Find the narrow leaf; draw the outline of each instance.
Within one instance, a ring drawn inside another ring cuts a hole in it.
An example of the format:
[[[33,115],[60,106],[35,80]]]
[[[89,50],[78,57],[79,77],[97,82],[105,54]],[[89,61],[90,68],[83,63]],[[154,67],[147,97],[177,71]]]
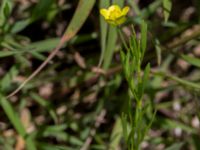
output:
[[[172,4],[171,0],[163,0],[163,8],[164,18],[165,22],[167,22],[169,18],[172,6]]]
[[[108,25],[104,20],[104,19],[100,14],[100,27],[101,33],[100,31],[101,35],[101,54],[100,58],[98,67],[99,65],[100,67],[102,63],[104,58],[104,54],[106,47],[107,36],[108,32]],[[99,4],[100,10],[101,8],[105,8],[109,7],[110,3],[111,2],[107,1],[100,0]]]
[[[183,54],[181,55],[182,59],[183,59],[189,63],[197,67],[200,67],[200,58],[197,58],[186,55]]]
[[[143,57],[146,49],[147,41],[147,24],[143,21],[141,25],[141,47],[142,59]]]
[[[178,142],[180,143],[176,143],[165,149],[166,150],[181,150],[181,148],[182,148],[184,143],[182,142]]]
[[[106,49],[104,53],[104,58],[103,67],[104,69],[108,69],[108,68],[111,63],[114,51],[116,45],[117,35],[117,31],[115,27],[111,26],[109,26],[108,37],[108,39],[106,44],[106,46],[107,44]]]
[[[0,96],[0,104],[10,121],[14,127],[21,137],[22,137],[26,140],[27,148],[29,150],[36,150],[36,148],[31,138],[27,136],[25,129],[21,121],[20,120],[19,116],[17,115],[12,106],[7,99],[5,99],[1,94]]]

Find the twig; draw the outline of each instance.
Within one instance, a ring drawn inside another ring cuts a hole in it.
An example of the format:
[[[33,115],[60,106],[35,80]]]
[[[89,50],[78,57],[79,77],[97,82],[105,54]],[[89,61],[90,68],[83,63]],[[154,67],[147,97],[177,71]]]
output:
[[[17,89],[7,96],[7,98],[9,98],[13,96],[21,90],[24,86],[25,85],[39,73],[51,60],[57,53],[61,47],[62,47],[64,43],[68,41],[73,37],[72,34],[68,34],[70,35],[65,35],[61,38],[60,42],[56,48],[52,51],[44,62],[30,75],[27,79],[23,81],[19,87]]]

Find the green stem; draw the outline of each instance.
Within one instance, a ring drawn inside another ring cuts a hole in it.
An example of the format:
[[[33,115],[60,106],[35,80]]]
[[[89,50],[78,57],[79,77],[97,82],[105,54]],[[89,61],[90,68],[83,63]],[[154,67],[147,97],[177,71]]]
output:
[[[127,51],[129,51],[128,45],[126,44],[125,40],[124,35],[119,27],[118,26],[117,30],[120,36],[120,38],[123,44]]]

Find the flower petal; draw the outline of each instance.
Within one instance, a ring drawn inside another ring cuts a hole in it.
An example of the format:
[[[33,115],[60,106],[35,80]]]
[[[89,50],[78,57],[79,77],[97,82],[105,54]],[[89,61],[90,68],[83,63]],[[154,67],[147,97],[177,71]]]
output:
[[[107,9],[100,9],[100,14],[106,19],[108,19],[109,15],[109,13]]]
[[[116,11],[120,11],[121,13],[121,8],[117,5],[113,5],[109,7],[108,10],[109,12]]]
[[[105,18],[106,22],[108,22],[110,24],[117,26],[125,22],[126,21],[126,17],[125,17],[127,14],[130,8],[127,6],[122,9],[117,5],[113,5],[111,6],[107,9],[100,9],[100,14]]]
[[[117,25],[121,25],[122,24],[126,21],[126,17],[123,17],[119,18],[115,21]]]
[[[108,19],[105,21],[112,25],[117,26],[118,24],[117,25],[116,21]]]
[[[122,14],[123,16],[127,15],[128,12],[130,8],[127,6],[122,9]]]

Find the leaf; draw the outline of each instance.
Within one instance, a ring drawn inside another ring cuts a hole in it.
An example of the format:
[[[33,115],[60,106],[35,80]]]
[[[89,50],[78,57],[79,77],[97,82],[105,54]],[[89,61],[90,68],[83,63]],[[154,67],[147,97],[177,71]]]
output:
[[[115,27],[111,26],[109,26],[108,33],[108,39],[106,45],[106,49],[104,53],[103,69],[108,69],[108,68],[111,63],[114,51],[116,45],[114,44],[116,44],[117,36],[117,31]]]
[[[56,1],[53,0],[42,0],[38,1],[38,2],[32,13],[31,19],[34,20],[36,20],[42,17],[46,14],[47,14],[48,10],[50,9],[52,4],[54,4],[52,3]]]
[[[128,80],[129,83],[130,81],[130,77],[132,73],[131,71],[130,73],[130,65],[129,67],[130,63],[130,59],[131,57],[129,51],[126,56],[124,57],[126,57],[125,60],[124,65],[125,71],[125,75]]]
[[[182,54],[181,57],[183,59],[189,63],[195,66],[200,68],[200,58],[197,58],[186,55]]]
[[[139,99],[141,99],[144,92],[146,86],[148,82],[149,75],[150,71],[150,64],[147,64],[145,68],[144,73],[142,80],[141,86],[138,87],[142,87],[138,89],[139,97],[138,95]]]
[[[186,80],[180,78],[175,76],[171,75],[161,72],[156,72],[154,73],[155,75],[164,76],[170,79],[175,81],[179,84],[184,86],[185,87],[191,88],[197,91],[199,91],[200,89],[200,84],[196,83]]]
[[[147,18],[151,15],[155,13],[155,12],[158,8],[159,7],[162,5],[163,0],[157,0],[153,2],[149,5],[149,6],[144,8],[143,10],[142,8],[141,14],[142,18]]]
[[[12,106],[7,99],[5,99],[0,93],[0,104],[10,121],[14,127],[21,137],[22,137],[26,140],[27,148],[29,150],[36,150],[36,148],[34,144],[34,143],[30,137],[28,137],[24,127],[21,121],[20,120],[19,116],[17,114],[14,110]]]
[[[184,143],[182,142],[178,142],[180,143],[176,143],[165,149],[166,150],[181,150],[182,146],[183,148]]]
[[[11,30],[11,33],[17,33],[21,31],[27,27],[27,26],[41,18],[45,16],[45,14],[46,16],[51,7],[54,1],[55,2],[54,0],[40,0],[37,4],[35,8],[33,9],[32,16],[29,18],[22,20],[16,22],[13,26]]]
[[[131,5],[133,9],[136,14],[136,15],[140,16],[141,14],[141,13],[140,9],[138,5],[135,1],[131,0],[128,0],[128,4],[129,2],[130,4]]]
[[[148,122],[148,126],[147,124],[146,126],[143,133],[142,134],[142,139],[144,139],[147,133],[151,127],[154,121],[156,116],[157,110],[155,110],[154,113],[153,113],[149,123]],[[145,114],[145,110],[147,114],[147,112],[145,109],[144,112]],[[148,107],[149,107],[149,106],[148,105]]]
[[[161,125],[163,129],[169,129],[167,130],[173,129],[177,127],[188,133],[195,133],[197,132],[195,128],[194,130],[194,128],[187,125],[178,121],[168,119],[164,118],[157,118]]]
[[[105,53],[107,37],[108,31],[108,25],[104,20],[104,19],[100,14],[100,32],[101,36],[100,34],[101,42],[101,54],[98,66],[101,66],[102,63],[104,58],[104,53]],[[100,10],[101,8],[105,8],[109,7],[110,3],[111,2],[107,1],[100,0],[99,3]]]
[[[125,6],[124,5],[124,0],[113,0],[113,4],[116,4],[120,6],[121,7]]]
[[[5,17],[8,17],[9,16],[11,11],[11,7],[10,3],[7,2],[5,5],[4,9],[4,13]]]
[[[86,0],[88,1],[83,0],[79,0],[79,3],[77,8],[70,23],[65,32],[64,35],[67,36],[73,37],[78,31],[82,26],[86,20],[94,5],[96,1],[94,0]],[[80,17],[81,15],[81,19]]]
[[[1,2],[0,13],[0,26],[1,26],[6,23],[6,21],[10,14],[12,10],[13,1],[11,0],[4,0]]]
[[[74,149],[69,147],[57,145],[53,145],[48,143],[40,143],[42,142],[38,143],[38,145],[41,149],[42,150],[74,150]]]
[[[128,140],[128,128],[127,115],[123,113],[122,112],[121,120],[123,132],[123,135],[126,141]]]
[[[27,27],[27,26],[33,22],[31,19],[32,18],[27,18],[29,19],[19,20],[21,21],[16,21],[14,25],[13,25],[11,29],[11,33],[17,33],[21,31]]]
[[[47,58],[45,56],[37,52],[31,51],[33,52],[29,52],[33,55],[32,56],[39,60],[43,61]]]
[[[4,42],[2,45],[8,49],[10,50],[8,51],[0,51],[0,59],[1,57],[5,57],[12,56],[18,54],[22,55],[26,53],[29,53],[33,55],[33,57],[34,57],[40,60],[44,60],[46,57],[39,53],[45,52],[49,52],[50,51],[57,46],[60,40],[60,38],[51,38],[49,39],[48,39],[32,43],[29,44],[29,45],[21,47],[18,49],[14,49],[8,45],[8,44]],[[70,44],[76,45],[77,44],[81,44],[83,43],[97,38],[97,34],[95,33],[91,33],[93,34],[88,34],[78,35],[73,38],[72,39],[69,43]],[[64,48],[67,44],[67,43],[63,45]]]
[[[6,100],[1,94],[0,96],[0,103],[6,114],[13,125],[18,132],[22,137],[24,137],[26,133],[24,128],[23,125],[22,125],[18,115],[16,114],[11,105],[8,101],[9,100]]]
[[[0,51],[0,58],[5,57],[11,56],[17,54],[21,52],[16,51]]]
[[[147,25],[144,20],[141,25],[141,48],[142,60],[144,55],[146,49],[147,41]]]
[[[167,75],[167,77],[175,81],[184,86],[198,90],[200,90],[200,84],[196,83],[186,80],[180,78],[175,76],[169,75]]]
[[[42,136],[42,138],[47,137],[53,137],[57,139],[58,140],[63,141],[67,141],[69,138],[69,136],[67,132],[65,132],[65,130],[67,127],[67,125],[65,124],[61,124],[63,125],[59,125],[47,126],[42,127],[40,128],[42,129],[38,130],[38,134],[37,136],[41,138]]]
[[[18,71],[16,67],[14,67],[16,66],[12,67],[0,81],[0,91],[2,92],[6,92],[4,91],[8,90],[9,87],[10,89],[12,80],[18,73]]]
[[[162,57],[161,59],[162,55],[161,56],[162,51],[160,45],[160,43],[158,39],[155,39],[155,46],[157,58],[157,62],[160,67],[161,61]]]
[[[50,115],[54,121],[55,122],[57,122],[58,119],[56,114],[54,110],[51,106],[51,102],[50,104],[49,101],[46,100],[39,96],[38,94],[34,93],[30,93],[30,96],[38,103],[43,107],[47,109]]]
[[[167,22],[169,18],[172,7],[172,3],[171,0],[163,0],[163,8],[164,18],[165,22]]]
[[[121,61],[123,64],[125,60],[125,56],[126,57],[124,52],[121,50],[120,51],[120,55]]]
[[[53,39],[48,39],[41,41],[35,42],[31,44],[30,44],[24,48],[28,50],[33,50],[39,52],[45,52],[50,50],[56,47],[56,44],[57,46],[60,40],[60,38],[51,38]],[[65,46],[64,44],[63,46]]]
[[[69,143],[73,145],[82,146],[84,144],[83,141],[82,141],[78,138],[74,136],[70,136],[69,139]]]
[[[119,145],[122,135],[122,123],[119,117],[118,117],[115,122],[114,127],[112,131],[111,138],[110,136],[110,141],[109,150],[116,150]]]

